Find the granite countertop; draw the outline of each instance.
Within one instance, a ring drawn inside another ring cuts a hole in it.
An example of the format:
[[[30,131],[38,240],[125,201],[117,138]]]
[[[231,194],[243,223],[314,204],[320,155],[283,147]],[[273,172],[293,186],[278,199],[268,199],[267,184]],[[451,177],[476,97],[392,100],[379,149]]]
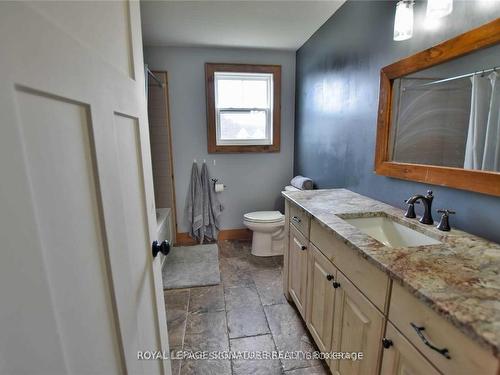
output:
[[[317,221],[355,251],[388,274],[423,302],[450,322],[465,334],[498,357],[500,356],[500,245],[455,229],[448,232],[439,231],[433,226],[421,224],[418,220],[405,218],[402,210],[345,189],[330,189],[326,190],[288,191],[282,193],[285,198],[299,206],[316,218]],[[404,248],[392,248],[384,245],[346,222],[341,218],[376,216],[380,215],[388,217],[442,242],[441,244]]]

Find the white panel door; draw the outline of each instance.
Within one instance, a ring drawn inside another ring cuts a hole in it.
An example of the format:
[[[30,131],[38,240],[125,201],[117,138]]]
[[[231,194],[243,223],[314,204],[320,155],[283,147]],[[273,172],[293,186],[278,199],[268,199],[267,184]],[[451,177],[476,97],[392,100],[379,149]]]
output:
[[[156,239],[156,225],[145,95],[139,8],[138,2],[38,2],[0,2],[0,374],[171,374],[170,362],[166,360],[138,360],[138,351],[152,350],[168,352],[167,330],[161,278],[160,257],[152,258],[151,242]]]

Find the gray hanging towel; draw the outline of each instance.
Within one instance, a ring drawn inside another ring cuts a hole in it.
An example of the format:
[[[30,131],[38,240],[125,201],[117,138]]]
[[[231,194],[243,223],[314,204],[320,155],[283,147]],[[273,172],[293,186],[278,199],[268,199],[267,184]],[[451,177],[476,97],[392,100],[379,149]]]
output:
[[[185,215],[189,223],[189,236],[202,242],[204,237],[203,214],[203,192],[197,163],[195,161],[192,166],[191,177],[186,200]]]
[[[207,238],[213,240],[217,240],[217,237],[220,226],[220,221],[219,219],[223,208],[218,199],[215,192],[214,185],[211,181],[206,163],[203,163],[201,174],[201,181],[203,192],[203,217],[204,233]]]

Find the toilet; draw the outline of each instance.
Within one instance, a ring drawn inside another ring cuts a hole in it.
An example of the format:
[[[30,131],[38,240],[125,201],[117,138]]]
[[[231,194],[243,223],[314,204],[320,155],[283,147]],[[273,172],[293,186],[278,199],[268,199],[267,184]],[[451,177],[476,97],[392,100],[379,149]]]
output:
[[[279,211],[257,211],[244,214],[244,225],[248,228],[253,231],[252,244],[251,254],[255,256],[271,256],[282,255],[284,250],[284,232],[285,216]],[[299,190],[288,185],[285,189],[287,191]]]

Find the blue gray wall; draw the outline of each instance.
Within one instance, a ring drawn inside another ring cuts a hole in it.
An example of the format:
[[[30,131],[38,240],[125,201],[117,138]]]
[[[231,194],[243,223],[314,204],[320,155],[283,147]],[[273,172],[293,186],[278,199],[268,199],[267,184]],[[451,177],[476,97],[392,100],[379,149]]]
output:
[[[171,118],[178,231],[187,233],[188,229],[184,213],[185,202],[193,159],[197,159],[201,168],[202,160],[206,159],[211,176],[218,179],[229,187],[226,191],[218,195],[225,208],[221,218],[222,229],[243,228],[243,213],[261,210],[273,210],[282,207],[281,191],[291,181],[293,170],[293,151],[295,76],[295,53],[291,51],[257,50],[229,48],[161,47],[145,47],[145,62],[153,70],[168,71]],[[278,64],[282,66],[281,129],[281,149],[280,153],[238,154],[207,154],[207,137],[204,66],[205,62],[264,64]]]
[[[451,220],[451,224],[461,229],[500,243],[500,198],[464,191],[377,176],[373,171],[379,84],[379,72],[382,67],[500,16],[500,2],[454,1],[454,12],[443,20],[436,30],[424,30],[425,2],[418,1],[415,6],[415,23],[413,39],[396,43],[392,40],[395,2],[385,1],[347,1],[296,53],[296,116],[294,172],[314,178],[318,188],[343,187],[398,207],[405,207],[403,200],[415,193],[423,193],[429,188],[435,192],[434,208],[453,208],[458,212]]]

